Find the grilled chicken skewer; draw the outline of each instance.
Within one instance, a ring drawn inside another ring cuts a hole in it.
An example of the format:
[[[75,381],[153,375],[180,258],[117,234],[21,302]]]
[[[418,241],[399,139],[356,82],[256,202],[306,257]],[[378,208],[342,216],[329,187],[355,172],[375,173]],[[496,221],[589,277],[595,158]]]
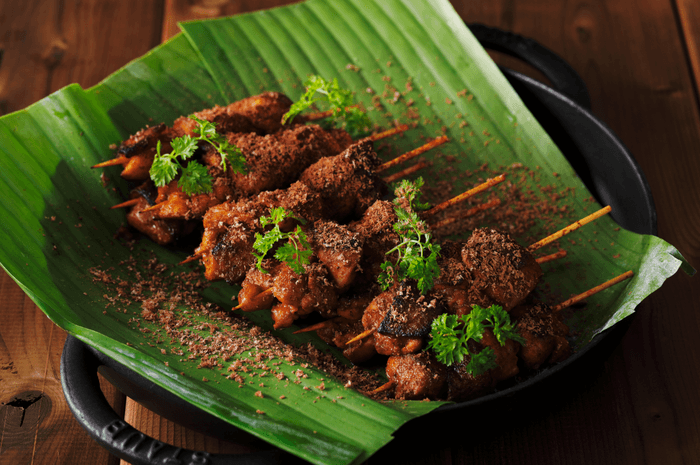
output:
[[[511,311],[518,331],[525,341],[522,345],[509,340],[503,347],[497,343],[492,333],[486,332],[478,345],[492,348],[496,355],[496,367],[478,375],[473,375],[464,371],[465,362],[449,366],[443,365],[427,352],[391,356],[387,362],[386,370],[389,381],[375,391],[379,392],[393,390],[395,398],[404,399],[445,398],[456,401],[466,400],[482,395],[502,381],[513,376],[522,370],[537,370],[543,365],[561,362],[570,355],[571,349],[567,338],[569,328],[563,323],[560,310],[572,304],[633,276],[633,271],[628,271],[571,299],[551,307],[542,303],[533,303],[520,305]]]

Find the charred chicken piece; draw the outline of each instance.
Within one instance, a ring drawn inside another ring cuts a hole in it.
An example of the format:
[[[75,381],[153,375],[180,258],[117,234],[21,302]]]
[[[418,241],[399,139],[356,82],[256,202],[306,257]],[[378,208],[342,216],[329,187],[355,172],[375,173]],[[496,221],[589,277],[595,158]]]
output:
[[[271,207],[282,207],[293,212],[296,217],[307,222],[313,222],[321,218],[321,206],[318,197],[303,184],[295,183],[289,189],[263,192],[256,196],[235,202],[225,202],[209,209],[203,219],[204,231],[201,244],[195,251],[205,266],[205,277],[210,280],[223,279],[232,283],[239,283],[245,278],[245,274],[256,261],[252,253],[256,232],[264,233],[259,218],[269,215]],[[298,223],[292,219],[287,219],[279,226],[284,232],[294,228]]]
[[[319,125],[297,125],[262,137],[256,134],[232,134],[228,136],[230,142],[240,148],[246,159],[247,174],[232,173],[233,182],[243,195],[253,195],[263,191],[284,188],[296,181],[305,169],[322,158],[340,153],[352,142],[348,134],[339,130],[324,131]]]
[[[517,328],[526,342],[520,350],[518,356],[526,369],[535,370],[546,364],[552,364],[565,360],[571,353],[571,348],[566,338],[570,329],[563,323],[561,312],[552,312],[550,307],[542,303],[537,303],[533,305],[522,305],[513,309],[511,313],[515,320]]]
[[[360,217],[372,204],[386,195],[387,188],[383,180],[373,172],[380,165],[380,161],[373,149],[373,144],[371,140],[365,139],[350,146],[345,150],[337,155],[322,158],[304,170],[299,178],[300,182],[305,184],[320,195],[325,206],[324,217],[340,222]]]
[[[255,267],[251,267],[241,285],[241,289],[238,295],[238,308],[246,312],[256,311],[271,308],[275,300],[274,294],[271,292],[274,285],[275,277],[278,274],[281,263],[274,259],[265,259],[262,264],[262,269],[270,271],[262,271]]]
[[[360,220],[349,223],[349,230],[357,233],[363,244],[363,248],[360,267],[363,271],[357,278],[358,284],[369,284],[374,282],[381,271],[381,264],[389,258],[385,253],[399,244],[399,236],[393,229],[393,224],[399,220],[390,201],[377,200],[367,209]]]
[[[496,363],[497,367],[489,370],[493,382],[496,383],[514,377],[519,373],[518,362],[518,358],[517,354],[521,347],[519,343],[510,339],[506,339],[505,345],[501,345],[492,331],[489,329],[485,331],[479,344],[483,347],[492,349],[496,357]]]
[[[467,269],[473,275],[473,285],[508,311],[523,301],[534,289],[543,273],[539,265],[528,251],[519,245],[506,234],[490,228],[475,229],[462,250],[462,259]]]
[[[379,295],[372,301],[363,314],[362,321],[365,331],[374,330],[375,347],[378,353],[384,355],[401,355],[417,352],[424,347],[425,337],[430,331],[430,325],[433,319],[442,313],[443,307],[437,300],[431,297],[425,297],[419,302],[417,297],[421,295],[415,288],[415,282],[406,280]]]
[[[316,332],[326,343],[342,348],[344,356],[354,364],[359,364],[365,362],[373,357],[376,353],[374,345],[374,339],[372,335],[357,341],[346,344],[350,339],[364,330],[360,320],[350,320],[340,317],[328,321],[331,323]]]
[[[149,179],[149,171],[156,153],[157,144],[159,140],[164,144],[162,148],[170,150],[169,144],[172,137],[171,130],[162,123],[152,127],[147,127],[137,132],[121,143],[117,150],[117,159],[124,158],[122,163],[124,167],[121,174],[122,178],[131,181],[145,181]]]
[[[304,265],[305,272],[301,274],[296,273],[286,264],[271,259],[263,261],[264,272],[254,267],[247,274],[238,297],[240,309],[244,311],[255,311],[270,308],[275,329],[290,327],[296,319],[317,311],[327,318],[335,315],[334,311],[338,303],[338,296],[333,282],[328,271],[323,264],[317,261]]]
[[[235,113],[242,115],[249,119],[254,126],[265,133],[273,133],[279,131],[282,127],[282,118],[289,110],[293,102],[284,94],[277,92],[266,92],[261,94],[242,99],[231,104],[226,107],[228,112]]]
[[[432,355],[426,352],[415,354],[397,355],[389,357],[386,367],[386,372],[389,379],[394,385],[395,398],[418,400],[427,398],[434,399],[444,397],[447,386],[447,368],[436,360]]]
[[[126,216],[128,224],[148,237],[159,245],[163,245],[174,242],[178,238],[191,232],[195,228],[192,223],[182,220],[159,220],[155,218],[153,211],[144,211],[153,205],[153,200],[155,197],[155,186],[149,181],[132,190],[130,194],[130,199],[138,199],[138,203],[132,206]]]
[[[315,255],[327,267],[335,282],[339,293],[345,293],[353,283],[359,268],[359,264],[362,253],[362,243],[358,234],[351,231],[345,226],[326,220],[321,220],[316,222],[310,233],[310,242]]]
[[[459,316],[470,312],[474,304],[483,307],[489,307],[496,302],[478,288],[473,285],[474,281],[472,274],[462,260],[463,243],[448,240],[442,242],[438,264],[440,268],[440,274],[434,287],[434,292],[446,302],[449,312]]]
[[[487,371],[478,375],[474,375],[466,371],[466,366],[470,360],[465,360],[462,362],[448,367],[447,384],[447,400],[456,401],[463,401],[473,399],[487,393],[494,385],[491,372]]]
[[[395,336],[424,338],[430,333],[432,321],[438,316],[446,311],[447,307],[441,299],[431,294],[422,295],[413,280],[405,280],[400,283],[386,312],[377,330],[381,334]]]
[[[317,262],[313,262],[304,266],[306,273],[299,275],[285,264],[278,269],[279,271],[275,277],[272,292],[274,296],[279,302],[272,306],[272,315],[275,330],[291,326],[295,320],[316,311],[327,317],[332,315],[337,305],[337,294],[330,274],[323,264]]]

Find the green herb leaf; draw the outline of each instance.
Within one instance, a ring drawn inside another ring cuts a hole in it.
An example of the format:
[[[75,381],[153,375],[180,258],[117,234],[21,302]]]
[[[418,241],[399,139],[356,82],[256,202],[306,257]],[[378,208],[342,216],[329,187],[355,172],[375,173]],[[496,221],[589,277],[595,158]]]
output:
[[[310,258],[313,252],[304,232],[298,225],[296,229],[293,233],[287,233],[287,238],[289,242],[280,247],[275,254],[275,258],[286,263],[296,274],[304,274],[304,264],[310,263]]]
[[[422,178],[418,178],[415,182],[404,180],[396,190],[395,209],[398,220],[393,226],[394,231],[399,235],[400,244],[386,254],[398,253],[396,265],[387,260],[381,265],[382,271],[377,279],[384,290],[390,288],[393,283],[408,278],[416,280],[418,288],[422,294],[426,294],[434,285],[434,280],[440,275],[440,269],[437,261],[440,251],[440,246],[430,242],[431,236],[429,228],[413,210],[417,208],[422,208],[426,205],[416,202],[420,196],[420,188],[423,184]],[[407,203],[407,209],[403,207]]]
[[[158,140],[156,148],[156,155],[152,163],[150,170],[150,177],[158,188],[164,186],[173,180],[177,176],[178,172],[179,164],[166,154],[167,155],[161,155],[161,142]]]
[[[200,140],[213,145],[221,156],[221,165],[224,172],[229,164],[237,172],[245,173],[245,158],[239,148],[232,144],[223,136],[216,132],[216,123],[207,121],[192,115],[188,117],[198,123],[193,132],[198,137],[193,137],[187,134],[181,137],[175,138],[171,141],[172,152],[168,154],[161,154],[161,144],[158,140],[156,154],[150,170],[150,176],[158,188],[167,184],[177,177],[179,171],[181,171],[178,186],[188,195],[212,192],[213,180],[206,167],[198,162],[191,160],[198,147]],[[186,165],[181,164],[180,160],[185,161],[190,160]]]
[[[212,191],[212,184],[213,180],[206,167],[196,162],[191,162],[182,168],[182,173],[178,182],[178,186],[186,193],[189,195],[204,193]]]
[[[282,118],[283,125],[303,111],[309,108],[317,101],[326,100],[333,111],[331,118],[335,127],[343,128],[354,138],[367,133],[371,129],[372,123],[366,113],[354,106],[353,92],[340,88],[336,77],[330,82],[319,76],[313,75],[305,83],[306,91]],[[319,93],[321,97],[314,97]]]
[[[267,270],[262,267],[262,263],[266,255],[275,245],[280,240],[287,240],[288,242],[277,249],[274,256],[279,260],[286,263],[290,268],[298,274],[304,274],[304,265],[310,263],[310,258],[313,252],[306,236],[306,235],[298,224],[294,231],[285,233],[280,230],[279,223],[289,218],[296,219],[304,225],[305,221],[295,216],[292,212],[280,207],[271,208],[269,217],[264,216],[260,218],[260,222],[263,227],[273,224],[275,225],[271,230],[264,234],[256,233],[256,238],[253,247],[258,253],[252,252],[257,260],[256,266],[261,271],[267,274]]]
[[[438,361],[449,366],[463,361],[467,357],[471,357],[464,370],[473,375],[478,375],[496,366],[495,359],[495,354],[492,349],[487,347],[478,352],[470,352],[468,341],[480,342],[486,329],[491,329],[501,346],[505,345],[507,339],[511,339],[524,345],[525,341],[515,328],[508,313],[500,306],[496,305],[485,308],[473,304],[470,314],[458,316],[451,314],[442,314],[433,321],[430,335],[431,339],[428,344],[428,349],[433,351]]]
[[[183,137],[176,138],[171,141],[171,144],[173,151],[171,155],[176,154],[172,156],[178,156],[185,161],[193,156],[197,148],[197,140],[188,135],[181,136]]]
[[[405,198],[414,210],[425,210],[430,208],[430,204],[418,202],[422,194],[420,189],[424,186],[424,181],[422,177],[418,177],[415,181],[404,179],[399,183],[395,189],[396,198],[394,201],[395,205],[399,203],[401,198]]]

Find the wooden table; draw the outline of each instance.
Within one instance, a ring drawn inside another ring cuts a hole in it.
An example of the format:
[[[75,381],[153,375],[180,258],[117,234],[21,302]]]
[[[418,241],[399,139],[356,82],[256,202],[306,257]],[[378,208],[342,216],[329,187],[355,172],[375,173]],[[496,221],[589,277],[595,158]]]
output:
[[[609,125],[629,147],[646,174],[658,209],[659,235],[677,247],[696,269],[700,262],[700,3],[690,0],[615,0],[554,2],[550,0],[452,0],[459,14],[468,22],[480,22],[531,37],[563,56],[581,75],[590,89],[593,112]],[[681,271],[643,303],[626,336],[599,373],[583,388],[572,392],[568,403],[526,421],[438,450],[428,447],[411,453],[410,463],[531,464],[700,464],[700,343],[700,285]],[[178,31],[176,21],[233,14],[289,3],[282,0],[247,1],[225,0],[85,0],[9,2],[0,3],[0,114],[19,110],[73,81],[87,88]],[[0,273],[0,462],[4,464],[34,463],[99,464],[118,463],[85,434],[67,407],[60,387],[59,364],[66,333],[51,323],[5,272]],[[248,451],[247,445],[225,443],[185,429],[152,414],[104,383],[104,391],[116,409],[140,430],[159,439],[183,447],[219,452]],[[370,463],[394,460],[380,453]],[[525,70],[508,59],[496,57],[497,61]]]

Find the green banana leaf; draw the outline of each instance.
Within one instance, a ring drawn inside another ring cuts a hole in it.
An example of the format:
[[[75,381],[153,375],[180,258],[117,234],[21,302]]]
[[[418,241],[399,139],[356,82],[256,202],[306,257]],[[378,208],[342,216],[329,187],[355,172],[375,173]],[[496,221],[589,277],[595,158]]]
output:
[[[140,319],[141,307],[127,305],[119,312],[105,300],[106,286],[94,281],[90,269],[110,270],[116,276],[129,277],[123,261],[129,256],[144,262],[152,257],[174,267],[192,250],[161,247],[142,239],[133,248],[114,236],[124,221],[124,213],[108,208],[126,198],[128,188],[115,167],[103,173],[89,167],[113,156],[110,147],[146,125],[173,122],[178,116],[269,90],[283,91],[293,98],[299,97],[308,74],[337,77],[342,86],[353,90],[377,127],[389,128],[395,120],[416,125],[380,152],[386,159],[422,144],[425,139],[445,134],[451,142],[424,156],[433,163],[426,178],[428,186],[444,191],[444,177],[456,193],[475,184],[486,166],[508,172],[511,178],[523,177],[520,188],[544,199],[548,192],[566,192],[558,201],[565,214],[532,224],[526,240],[551,232],[599,208],[563,157],[446,0],[427,2],[420,0],[311,0],[291,6],[228,18],[182,23],[182,33],[87,90],[73,84],[21,111],[0,118],[0,242],[0,263],[52,321],[83,341],[205,411],[314,463],[360,463],[391,440],[392,433],[406,422],[440,406],[441,402],[374,402],[312,367],[304,368],[305,377],[295,378],[299,365],[280,364],[287,381],[239,384],[225,379],[225,368],[197,368],[202,360],[173,355],[178,346],[158,334],[158,327]],[[575,349],[583,348],[592,337],[634,312],[635,307],[681,267],[693,272],[676,249],[657,237],[635,234],[619,227],[607,216],[576,232],[573,240],[560,244],[570,252],[566,262],[545,265],[547,285],[563,296],[577,293],[628,270],[635,270],[634,278],[592,297],[584,310],[569,317],[576,329]],[[182,306],[174,311],[190,320],[190,330],[205,338],[211,335],[201,324],[223,325],[226,319],[211,313],[196,314]],[[201,292],[206,300],[229,309],[237,288],[216,282]],[[292,335],[290,330],[274,332],[286,342],[322,344],[314,335]],[[264,329],[271,330],[269,315],[259,312],[248,316]]]

